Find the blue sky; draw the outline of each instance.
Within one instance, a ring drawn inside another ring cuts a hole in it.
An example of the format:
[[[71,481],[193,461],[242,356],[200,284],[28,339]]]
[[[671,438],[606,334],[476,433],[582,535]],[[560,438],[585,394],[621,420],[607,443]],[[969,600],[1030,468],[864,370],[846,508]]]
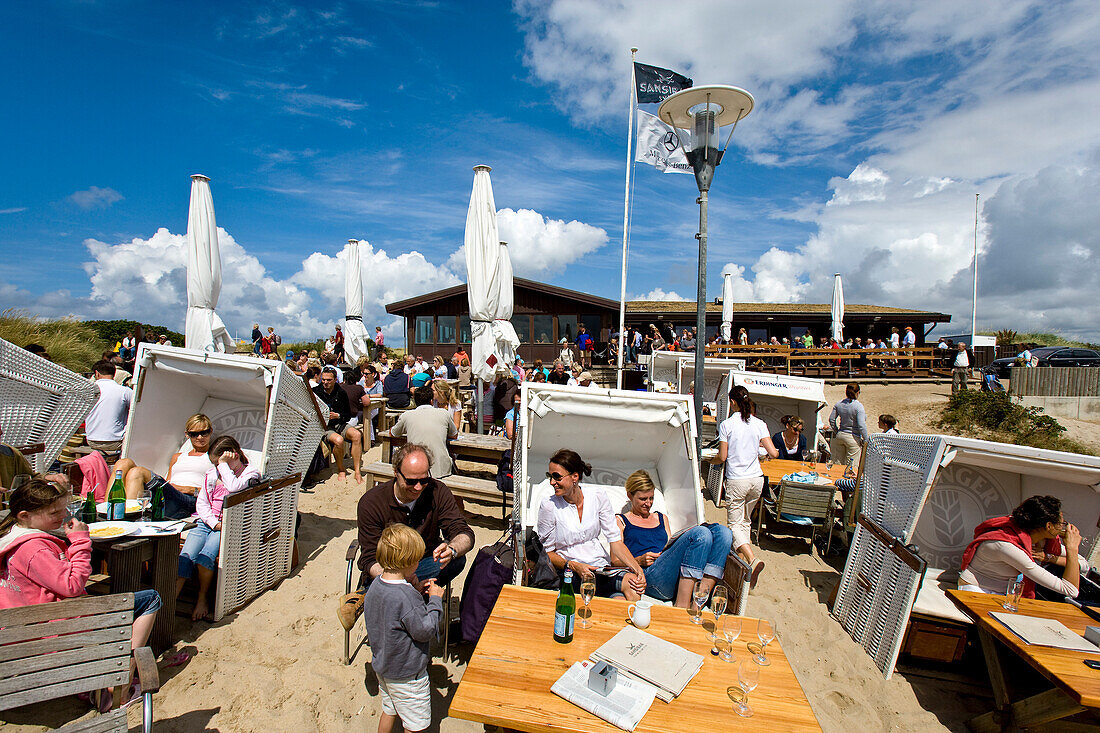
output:
[[[614,298],[618,296],[629,48],[639,46],[639,60],[681,71],[701,83],[735,83],[755,93],[758,108],[739,127],[711,191],[709,295],[719,294],[723,270],[734,272],[739,300],[826,302],[833,272],[842,272],[849,301],[943,310],[968,326],[974,193],[982,193],[979,327],[1052,330],[1100,341],[1095,293],[1100,282],[1099,206],[1100,9],[1094,3],[980,2],[737,2],[661,3],[533,2],[145,3],[108,1],[5,4],[0,10],[4,97],[14,102],[0,122],[6,144],[0,203],[0,304],[45,316],[132,317],[182,328],[185,304],[183,248],[191,172],[211,176],[225,271],[220,312],[232,332],[261,320],[291,337],[319,335],[342,315],[343,242],[364,238],[365,317],[399,333],[384,304],[459,281],[464,272],[458,256],[475,163],[490,164],[503,237],[509,240],[517,274]],[[694,297],[696,216],[694,180],[637,165],[629,296]]]

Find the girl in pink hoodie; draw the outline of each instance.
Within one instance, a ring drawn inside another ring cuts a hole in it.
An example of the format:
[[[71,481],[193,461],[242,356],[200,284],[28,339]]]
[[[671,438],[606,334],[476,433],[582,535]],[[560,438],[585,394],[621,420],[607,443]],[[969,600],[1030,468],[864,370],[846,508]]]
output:
[[[205,474],[203,485],[197,495],[196,510],[199,520],[196,526],[189,531],[179,557],[177,588],[177,597],[188,578],[197,573],[199,584],[198,596],[192,615],[193,622],[208,616],[207,594],[213,579],[220,545],[222,506],[226,496],[248,487],[253,478],[258,481],[260,477],[258,469],[251,467],[238,442],[230,436],[222,436],[213,441],[208,454],[215,467]]]
[[[71,496],[68,490],[43,479],[35,478],[13,491],[9,498],[9,516],[0,523],[0,608],[9,608],[50,602],[84,595],[86,582],[91,574],[91,541],[87,525],[70,515],[68,508]],[[155,590],[136,591],[131,648],[145,646],[161,603],[160,597]],[[110,694],[100,697],[109,710]],[[52,533],[64,527],[65,539]]]

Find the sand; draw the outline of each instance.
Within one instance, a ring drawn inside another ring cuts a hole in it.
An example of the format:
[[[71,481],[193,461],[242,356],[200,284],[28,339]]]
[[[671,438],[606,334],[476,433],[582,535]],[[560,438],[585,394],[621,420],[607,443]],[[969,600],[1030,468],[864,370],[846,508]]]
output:
[[[177,647],[195,656],[182,667],[161,667],[163,686],[154,703],[157,730],[166,733],[212,730],[242,732],[375,730],[380,704],[368,666],[369,650],[364,648],[350,667],[341,664],[342,630],[335,618],[335,604],[343,591],[346,549],[355,535],[354,511],[361,489],[350,479],[334,476],[300,497],[302,520],[300,540],[302,562],[289,578],[218,624],[196,623],[177,617],[181,639]],[[760,553],[767,565],[760,587],[749,599],[748,614],[776,619],[780,639],[823,729],[828,732],[964,730],[963,720],[992,707],[989,699],[960,692],[955,686],[899,673],[886,682],[870,659],[828,614],[824,601],[839,578],[840,560],[823,561],[817,552],[809,553],[805,539],[766,539]],[[950,385],[867,385],[861,394],[871,416],[887,411],[898,417],[905,431],[935,432],[931,424],[936,406],[946,400]],[[444,664],[437,656],[430,669],[437,722],[432,731],[482,731],[482,725],[445,717],[447,702],[462,674],[470,648],[457,646],[457,654]],[[494,542],[500,535],[499,509],[469,503],[467,508],[481,512],[471,517],[479,546]],[[1100,424],[1071,425],[1071,435],[1100,447]],[[724,512],[708,503],[708,518],[724,522]],[[830,386],[826,391],[830,401],[843,396],[843,386]],[[42,718],[16,714],[3,719],[21,723]],[[74,704],[59,706],[70,718],[81,710]],[[140,726],[139,709],[130,711],[130,726]],[[36,727],[15,724],[7,730],[40,730]],[[366,460],[377,460],[380,450],[375,447]]]

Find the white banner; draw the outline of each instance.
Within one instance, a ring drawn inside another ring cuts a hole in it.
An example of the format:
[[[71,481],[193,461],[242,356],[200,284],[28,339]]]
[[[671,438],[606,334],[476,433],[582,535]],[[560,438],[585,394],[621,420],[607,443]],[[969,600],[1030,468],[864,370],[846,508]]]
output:
[[[693,170],[688,162],[677,131],[653,115],[638,109],[636,161],[652,165],[659,171],[666,173],[682,173],[693,174]]]

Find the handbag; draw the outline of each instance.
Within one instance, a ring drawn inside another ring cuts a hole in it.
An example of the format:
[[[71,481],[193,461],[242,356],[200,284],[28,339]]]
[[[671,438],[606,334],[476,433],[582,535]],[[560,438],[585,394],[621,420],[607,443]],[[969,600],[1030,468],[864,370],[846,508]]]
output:
[[[510,533],[506,532],[496,543],[482,547],[478,552],[472,563],[464,585],[460,605],[460,627],[462,638],[465,642],[476,643],[480,636],[504,585],[511,581],[514,567],[514,550],[508,538]]]
[[[537,533],[531,531],[525,543],[526,577],[525,584],[531,587],[550,590],[560,590],[561,577],[551,562]]]

